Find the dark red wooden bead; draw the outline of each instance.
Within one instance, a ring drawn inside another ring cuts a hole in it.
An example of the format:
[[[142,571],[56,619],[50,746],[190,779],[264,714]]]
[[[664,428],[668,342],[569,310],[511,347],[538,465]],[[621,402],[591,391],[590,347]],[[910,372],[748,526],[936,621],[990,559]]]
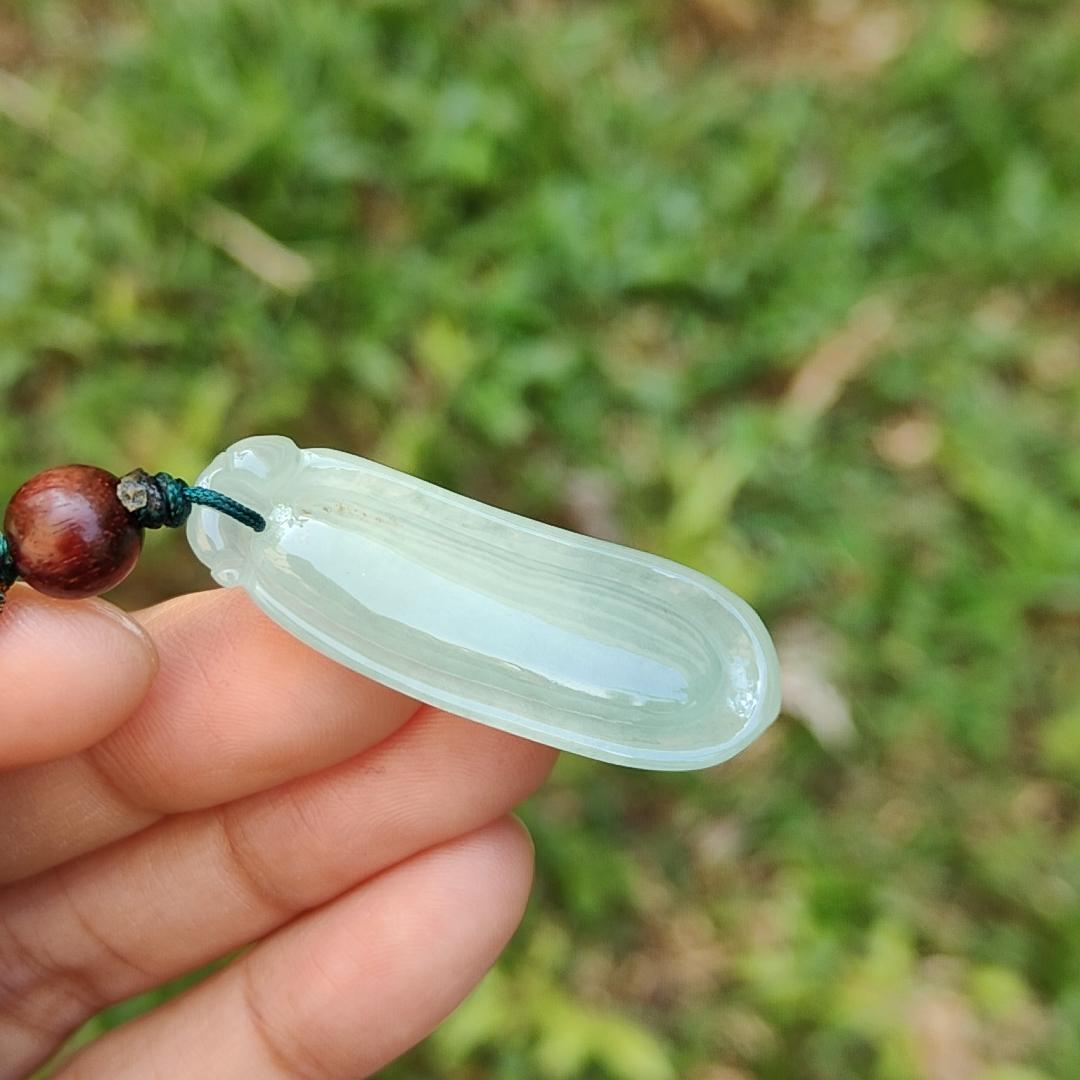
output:
[[[114,587],[132,571],[141,551],[143,532],[117,498],[118,478],[99,468],[82,465],[70,465],[44,471],[28,480],[14,495],[5,514],[4,527],[19,575],[32,587],[49,596],[72,599],[95,596]]]

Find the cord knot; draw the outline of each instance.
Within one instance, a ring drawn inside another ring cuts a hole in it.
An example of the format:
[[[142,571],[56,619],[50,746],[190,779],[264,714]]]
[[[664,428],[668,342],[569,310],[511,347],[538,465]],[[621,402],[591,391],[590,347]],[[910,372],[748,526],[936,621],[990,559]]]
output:
[[[150,474],[141,469],[136,469],[120,479],[117,488],[118,498],[140,526],[151,529],[166,527],[177,528],[185,524],[191,512],[192,502],[186,495],[187,483],[166,473]]]
[[[165,527],[178,528],[185,524],[195,504],[204,505],[220,512],[261,533],[266,527],[265,519],[253,510],[222,494],[205,488],[189,486],[186,481],[163,472],[151,475],[139,468],[121,478],[117,486],[117,495],[121,503],[133,516],[137,524],[145,528],[154,529]]]

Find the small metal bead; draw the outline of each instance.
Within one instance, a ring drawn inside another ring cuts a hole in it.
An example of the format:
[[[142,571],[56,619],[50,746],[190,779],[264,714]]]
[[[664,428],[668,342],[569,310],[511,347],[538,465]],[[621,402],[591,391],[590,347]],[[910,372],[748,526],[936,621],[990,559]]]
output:
[[[68,599],[86,598],[108,591],[125,578],[135,566],[141,551],[143,531],[117,498],[118,478],[103,469],[82,465],[70,465],[44,471],[28,480],[14,495],[4,517],[4,528],[18,574],[32,587],[49,596]]]

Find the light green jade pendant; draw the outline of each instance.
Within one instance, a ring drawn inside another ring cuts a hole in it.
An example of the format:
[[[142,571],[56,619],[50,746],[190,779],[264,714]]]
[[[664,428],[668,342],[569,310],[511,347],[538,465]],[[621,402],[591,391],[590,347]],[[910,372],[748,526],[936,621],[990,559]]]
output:
[[[657,557],[513,515],[356,456],[328,449],[300,449],[284,436],[247,437],[217,457],[197,482],[255,508],[268,522],[261,534],[211,510],[196,506],[187,526],[190,544],[221,586],[243,586],[263,611],[306,644],[348,667],[419,700],[508,732],[603,761],[643,768],[677,770],[707,767],[737,754],[769,725],[779,709],[778,663],[770,638],[760,619],[742,599],[694,570]]]

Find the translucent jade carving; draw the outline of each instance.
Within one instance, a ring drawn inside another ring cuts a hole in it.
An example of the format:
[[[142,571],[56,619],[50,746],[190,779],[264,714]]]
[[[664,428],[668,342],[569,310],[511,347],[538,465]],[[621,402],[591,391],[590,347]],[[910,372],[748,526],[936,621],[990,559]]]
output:
[[[733,756],[763,731],[779,712],[779,681],[776,654],[762,622],[745,602],[703,574],[661,558],[549,526],[488,506],[364,459],[329,449],[299,449],[287,437],[261,436],[243,440],[217,457],[197,482],[232,496],[266,516],[268,528],[260,535],[215,512],[196,507],[187,526],[191,546],[222,586],[243,586],[262,610],[300,640],[346,666],[432,705],[530,739],[611,763],[673,771],[709,766]]]

